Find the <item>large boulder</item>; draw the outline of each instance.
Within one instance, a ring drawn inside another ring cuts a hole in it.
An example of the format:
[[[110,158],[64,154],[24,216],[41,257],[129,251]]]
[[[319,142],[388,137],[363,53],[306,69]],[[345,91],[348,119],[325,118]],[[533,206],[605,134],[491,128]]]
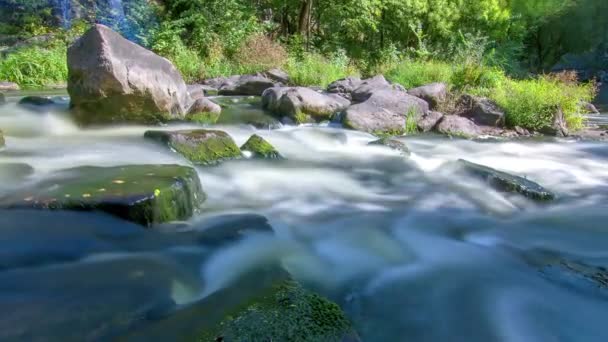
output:
[[[264,76],[274,81],[284,84],[288,84],[290,80],[289,75],[284,71],[280,69],[276,68],[272,69],[262,73],[262,76]]]
[[[328,85],[327,91],[330,93],[334,93],[344,97],[349,100],[352,100],[352,95],[353,91],[359,87],[363,81],[358,77],[348,77],[335,81]]]
[[[428,112],[428,105],[425,101],[399,90],[384,89],[374,91],[367,100],[361,103],[350,106],[345,112],[343,118],[343,125],[349,128],[371,133],[394,134],[394,135],[403,134],[406,130],[406,123],[410,120],[417,122],[424,114]]]
[[[222,161],[232,159],[236,159],[242,156],[240,150],[230,135],[223,131],[198,129],[199,130],[157,131],[149,131],[145,132],[145,138],[151,139],[166,145],[186,158],[195,164],[208,165],[216,164]]]
[[[11,82],[4,81],[0,81],[0,91],[16,91],[20,90],[20,88],[18,84]]]
[[[48,179],[30,188],[11,195],[0,200],[0,208],[7,208],[92,211],[102,211],[145,226],[165,222],[188,219],[196,212],[206,197],[202,190],[197,172],[193,168],[174,165],[134,165],[132,166],[104,167],[81,167],[57,172]]]
[[[428,102],[431,109],[436,109],[439,105],[443,103],[447,100],[448,92],[448,86],[444,83],[433,83],[408,90],[408,94],[418,97]]]
[[[540,185],[523,177],[512,175],[508,173],[496,170],[486,166],[477,164],[461,159],[457,161],[461,168],[470,175],[480,179],[487,183],[497,191],[518,193],[524,196],[537,201],[546,201],[555,199],[555,195]]]
[[[383,75],[377,75],[377,76],[364,80],[352,91],[351,95],[353,102],[359,103],[365,101],[370,98],[373,93],[377,91],[384,90],[393,90],[405,92],[405,89],[401,86],[396,84],[392,84],[385,79]]]
[[[455,115],[445,115],[436,126],[435,129],[439,133],[447,135],[460,137],[469,138],[475,137],[481,134],[480,128],[473,122],[467,118]]]
[[[458,102],[458,106],[460,109],[459,115],[469,118],[478,125],[482,125],[496,127],[503,127],[505,124],[505,112],[493,101],[487,98],[481,97],[477,97],[466,94],[461,96]]]
[[[288,118],[297,123],[318,122],[331,119],[332,115],[343,110],[349,106],[351,102],[335,94],[323,94],[308,88],[300,87],[275,87],[266,90],[262,96],[262,107],[274,113]]]
[[[192,102],[185,83],[180,74],[171,62],[138,45],[127,40],[106,26],[96,24],[68,49],[68,89],[71,99],[71,106],[79,122],[83,124],[96,124],[130,122],[150,124],[164,122],[175,119],[183,119]]]
[[[418,130],[422,132],[429,132],[433,130],[444,116],[443,113],[434,111],[429,111],[420,118],[417,123]]]
[[[242,95],[261,96],[266,89],[277,86],[276,82],[262,75],[246,75],[231,79],[227,79],[219,88],[218,95]]]

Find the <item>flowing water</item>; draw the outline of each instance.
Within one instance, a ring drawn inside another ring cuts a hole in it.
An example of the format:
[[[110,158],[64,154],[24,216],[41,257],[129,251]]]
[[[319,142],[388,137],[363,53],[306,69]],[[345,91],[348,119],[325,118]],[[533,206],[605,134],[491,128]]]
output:
[[[562,140],[474,141],[427,136],[401,138],[413,152],[409,159],[387,148],[367,146],[374,136],[326,125],[283,127],[271,130],[238,124],[234,117],[218,127],[230,133],[240,145],[254,132],[269,140],[287,159],[283,161],[235,161],[197,169],[208,199],[201,214],[182,224],[147,230],[102,214],[3,210],[0,220],[0,340],[106,340],[154,330],[158,317],[193,303],[218,290],[234,284],[240,276],[264,264],[279,262],[297,279],[341,304],[364,341],[608,341],[605,319],[608,315],[608,289],[597,282],[608,265],[608,149],[603,143]],[[9,97],[9,104],[0,108],[0,123],[8,145],[0,154],[0,196],[44,178],[52,171],[83,165],[107,166],[127,164],[174,163],[189,165],[183,158],[142,138],[146,127],[80,129],[68,119],[66,98],[58,106],[32,111],[17,106],[15,97]],[[451,162],[460,158],[528,177],[557,193],[560,199],[550,204],[538,205],[517,196],[498,193],[452,168]],[[258,230],[233,243],[201,244],[200,236],[208,227],[244,225]],[[183,330],[162,329],[165,337],[156,334],[141,340],[177,340]],[[28,164],[34,169],[28,174],[14,164]],[[253,110],[249,101],[242,101],[246,113]],[[167,129],[197,127],[192,125],[171,125]],[[275,232],[265,230],[265,217]]]

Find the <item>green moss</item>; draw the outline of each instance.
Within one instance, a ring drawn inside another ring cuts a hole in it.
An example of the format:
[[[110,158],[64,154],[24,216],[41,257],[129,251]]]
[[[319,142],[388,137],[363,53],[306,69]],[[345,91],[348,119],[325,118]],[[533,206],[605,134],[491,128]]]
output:
[[[155,140],[167,145],[194,163],[204,165],[209,165],[216,164],[224,160],[234,159],[242,157],[241,151],[230,136],[226,133],[222,131],[212,130],[184,130],[182,131],[146,131],[145,137]]]
[[[174,165],[136,165],[116,167],[81,167],[60,172],[32,188],[11,196],[0,201],[0,207],[9,208],[27,208],[61,210],[100,210],[146,226],[157,223],[188,219],[196,212],[205,199],[198,176],[195,170],[189,167]]]
[[[201,341],[217,341],[220,337],[222,341],[341,341],[348,336],[356,336],[352,329],[351,325],[338,305],[318,295],[305,290],[296,282],[288,280],[274,286],[267,292],[248,305],[231,314],[215,327],[204,332],[201,337]]]
[[[215,124],[218,120],[220,116],[220,113],[207,112],[203,112],[201,113],[191,114],[187,116],[187,120],[198,123],[203,124]]]
[[[283,159],[279,152],[269,143],[264,139],[258,135],[254,134],[247,141],[241,148],[242,151],[248,151],[253,154],[253,158],[264,159]]]

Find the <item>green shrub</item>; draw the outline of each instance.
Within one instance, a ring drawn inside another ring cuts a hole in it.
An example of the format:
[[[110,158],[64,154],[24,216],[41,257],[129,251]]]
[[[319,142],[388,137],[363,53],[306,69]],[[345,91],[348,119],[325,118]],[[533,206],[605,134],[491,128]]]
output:
[[[247,73],[266,71],[275,68],[281,68],[286,62],[288,57],[285,48],[278,43],[273,41],[266,36],[261,34],[257,34],[251,36],[242,43],[234,54],[233,58],[240,67],[250,72]]]
[[[350,63],[348,58],[340,54],[329,59],[317,54],[305,54],[302,58],[290,57],[285,67],[286,71],[290,76],[291,81],[294,85],[303,86],[318,86],[325,87],[330,83],[334,81],[345,77],[360,74]]]
[[[563,112],[569,129],[576,130],[582,128],[584,120],[583,115],[582,101],[591,101],[595,94],[595,88],[593,84],[579,84],[575,82],[565,82],[553,77],[543,76],[535,79],[523,80],[506,80],[498,87],[491,92],[490,97],[498,103],[506,112],[506,122],[509,127],[520,126],[528,129],[537,130],[552,124],[554,114],[560,107]]]
[[[385,69],[386,77],[391,81],[402,85],[408,89],[424,85],[435,82],[444,82],[450,84],[451,79],[453,72],[453,67],[449,64],[445,62],[433,61],[416,61],[408,59]]]
[[[480,64],[465,63],[460,65],[456,65],[450,79],[450,82],[455,89],[462,91],[467,91],[486,96],[495,88],[501,85],[506,79],[506,77],[503,71],[499,69],[485,66]]]
[[[64,83],[67,79],[67,66],[66,59],[67,49],[66,44],[62,41],[56,41],[47,46],[30,46],[19,49],[9,54],[0,60],[0,79],[5,80],[19,84],[23,88],[40,88],[53,84]]]

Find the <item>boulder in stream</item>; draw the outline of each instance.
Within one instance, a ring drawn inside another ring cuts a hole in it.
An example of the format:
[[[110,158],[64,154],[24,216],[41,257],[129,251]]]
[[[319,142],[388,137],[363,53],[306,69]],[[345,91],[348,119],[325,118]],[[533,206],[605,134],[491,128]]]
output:
[[[330,93],[334,93],[346,98],[347,99],[352,101],[352,95],[353,91],[359,87],[363,81],[358,77],[348,77],[335,81],[328,85],[327,91]]]
[[[345,109],[350,105],[350,101],[336,94],[324,94],[308,88],[302,87],[275,87],[265,90],[262,96],[262,107],[274,113],[288,118],[299,124],[311,122],[319,122],[331,119],[332,115]]]
[[[343,124],[348,128],[376,134],[384,134],[399,135],[406,132],[406,124],[408,120],[414,120],[416,123],[424,114],[428,112],[428,103],[421,99],[410,95],[403,91],[390,89],[384,89],[382,90],[376,90],[363,102],[350,106],[345,112],[343,118]]]
[[[196,170],[190,167],[174,165],[134,165],[130,166],[104,167],[81,167],[60,171],[30,189],[23,190],[0,199],[0,208],[9,208],[90,211],[102,211],[145,226],[172,221],[188,219],[195,213],[206,198],[201,186]]]
[[[266,89],[277,86],[275,81],[262,75],[245,75],[235,78],[228,78],[219,88],[218,95],[242,95],[261,96]]]
[[[368,143],[368,145],[375,146],[385,146],[389,148],[399,152],[403,155],[408,156],[410,155],[410,151],[405,143],[394,138],[389,137],[385,137]]]
[[[211,130],[199,129],[197,130],[159,131],[149,131],[145,132],[145,137],[159,142],[166,145],[182,155],[195,164],[208,165],[213,165],[225,160],[241,158],[242,155],[240,150],[232,138],[225,132],[217,130]]]
[[[429,103],[430,109],[436,109],[440,105],[446,101],[448,96],[448,87],[446,83],[437,82],[408,90],[408,94],[415,96],[424,100]]]
[[[52,97],[48,96],[24,96],[18,103],[19,105],[26,106],[46,106],[55,104],[55,102]]]
[[[481,130],[474,122],[467,118],[456,115],[445,115],[434,128],[439,133],[452,136],[467,138],[473,138],[481,134]]]
[[[469,118],[478,125],[481,125],[495,127],[503,127],[505,124],[505,112],[493,101],[487,98],[473,96],[466,94],[461,96],[458,102],[458,106],[460,109],[459,115]]]
[[[508,173],[496,170],[486,166],[459,159],[458,163],[463,170],[472,176],[476,177],[488,183],[493,188],[498,191],[517,193],[536,201],[549,201],[555,199],[555,195],[540,185],[523,177],[512,175]]]
[[[212,124],[216,123],[220,116],[222,110],[221,106],[217,104],[209,99],[204,97],[202,98],[198,98],[191,107],[186,117],[187,120],[199,123],[208,124]]]
[[[256,134],[253,134],[241,147],[242,152],[249,152],[252,154],[252,158],[259,159],[283,159],[283,156],[268,142],[263,138]]]
[[[179,72],[170,61],[124,38],[104,25],[96,24],[68,49],[68,89],[71,99],[71,106],[77,121],[83,124],[132,123],[154,124],[176,119],[183,119],[192,104],[186,85]]]
[[[419,131],[424,132],[428,132],[432,131],[441,120],[443,118],[444,114],[440,112],[434,111],[430,111],[425,114],[418,120],[417,125]]]

